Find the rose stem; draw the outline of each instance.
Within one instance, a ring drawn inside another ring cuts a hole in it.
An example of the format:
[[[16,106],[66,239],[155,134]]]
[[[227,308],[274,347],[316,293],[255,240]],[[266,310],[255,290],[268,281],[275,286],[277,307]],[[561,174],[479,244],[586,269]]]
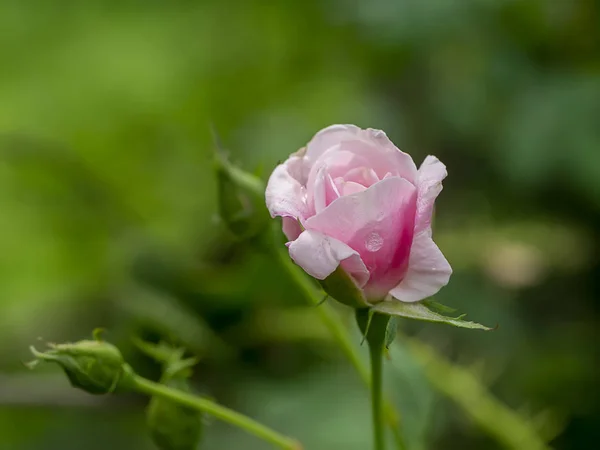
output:
[[[371,378],[368,370],[364,363],[345,326],[335,310],[326,303],[320,305],[323,297],[322,291],[318,290],[302,270],[293,262],[284,248],[278,249],[271,243],[267,247],[270,251],[274,252],[280,263],[300,290],[302,294],[310,305],[319,306],[315,309],[320,319],[329,330],[338,344],[365,384],[371,387]],[[385,402],[385,418],[388,425],[392,430],[397,450],[405,450],[404,441],[399,422],[399,415],[391,403]]]

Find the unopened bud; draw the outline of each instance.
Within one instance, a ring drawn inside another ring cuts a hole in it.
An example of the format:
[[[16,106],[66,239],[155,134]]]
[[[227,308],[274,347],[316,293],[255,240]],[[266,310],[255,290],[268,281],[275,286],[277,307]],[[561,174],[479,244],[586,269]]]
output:
[[[95,395],[101,395],[131,388],[134,374],[130,366],[126,364],[120,351],[114,345],[98,340],[83,340],[75,343],[55,344],[48,344],[49,350],[42,352],[37,351],[33,346],[30,350],[37,359],[27,365],[32,368],[41,361],[54,362],[62,367],[73,386]]]
[[[223,155],[217,154],[215,158],[215,168],[217,176],[219,201],[219,212],[224,222],[231,232],[240,238],[245,239],[252,238],[266,228],[269,218],[264,199],[265,186],[260,178],[244,171],[230,163]]]
[[[147,413],[147,420],[151,438],[160,450],[193,450],[197,449],[203,435],[203,415],[196,410],[188,408],[163,397],[153,396],[150,402]],[[163,374],[161,378],[161,384],[186,392],[191,392],[188,380],[192,373],[191,369],[198,361],[194,358],[183,359],[184,353],[183,349],[171,347],[163,343],[153,344],[136,339],[135,342],[138,348],[161,364],[163,368]]]
[[[193,409],[185,407],[165,398],[156,396],[151,399],[148,409],[147,419],[152,439],[160,450],[193,450],[197,449],[203,433],[202,414]],[[177,375],[167,380],[162,380],[164,385],[189,393],[190,389],[186,378],[182,376]]]

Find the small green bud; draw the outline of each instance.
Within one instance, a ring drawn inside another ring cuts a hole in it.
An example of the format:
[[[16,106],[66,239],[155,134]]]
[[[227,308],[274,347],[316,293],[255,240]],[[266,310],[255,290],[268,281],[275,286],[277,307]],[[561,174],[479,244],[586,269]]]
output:
[[[162,450],[196,450],[203,436],[203,417],[200,412],[180,405],[162,397],[154,396],[151,400],[147,412],[147,421],[151,437],[158,448]],[[192,373],[191,369],[198,361],[194,358],[183,359],[184,350],[180,348],[174,348],[164,343],[154,344],[137,339],[133,340],[137,347],[149,356],[163,365],[163,373],[160,382],[165,385],[186,392],[191,392],[188,380]]]
[[[48,344],[50,349],[41,353],[31,346],[31,352],[38,359],[27,365],[32,368],[41,361],[54,362],[61,366],[69,379],[72,386],[83,390],[91,394],[100,395],[112,393],[116,391],[127,390],[132,387],[134,373],[130,366],[126,364],[120,351],[114,345],[98,340],[85,340],[74,343],[56,344]]]
[[[259,178],[232,165],[223,155],[217,154],[215,158],[215,168],[217,176],[219,201],[219,210],[221,218],[232,233],[242,239],[252,238],[265,229],[269,218],[265,203],[265,185]]]
[[[160,450],[196,450],[202,437],[203,429],[202,414],[195,410],[181,406],[175,402],[156,396],[151,399],[147,413],[147,420],[152,440]],[[189,384],[184,376],[177,375],[169,379],[160,380],[163,384],[179,390],[189,392]]]
[[[345,271],[339,265],[338,268],[324,280],[320,280],[319,282],[326,293],[336,300],[348,306],[355,308],[366,308],[370,306],[367,302],[362,291]]]

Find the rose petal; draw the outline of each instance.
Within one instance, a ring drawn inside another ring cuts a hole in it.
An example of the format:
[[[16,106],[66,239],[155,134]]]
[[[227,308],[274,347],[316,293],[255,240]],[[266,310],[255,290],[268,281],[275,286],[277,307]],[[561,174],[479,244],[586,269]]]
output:
[[[314,197],[314,204],[315,212],[318,213],[327,207],[331,202],[340,197],[340,193],[327,169],[324,165],[319,172],[316,178],[312,192]]]
[[[286,237],[291,241],[296,240],[303,230],[300,224],[297,219],[290,217],[282,217],[282,229]]]
[[[416,205],[416,188],[408,181],[399,177],[392,177],[377,183],[362,192],[342,197],[336,200],[320,213],[306,220],[304,225],[307,230],[317,231],[345,243],[360,254],[361,259],[367,267],[371,275],[366,290],[369,297],[383,296],[402,279],[407,268],[414,227],[414,216]]]
[[[318,159],[334,146],[347,142],[354,142],[353,148],[359,154],[367,158],[367,167],[373,167],[381,180],[388,171],[392,170],[394,175],[402,177],[414,184],[416,181],[417,169],[411,157],[397,148],[382,130],[368,128],[364,130],[352,125],[346,124],[344,125],[332,125],[318,132],[307,145],[306,157],[311,165],[316,164]],[[377,169],[372,164],[374,157]],[[331,174],[334,178],[341,174]],[[384,159],[378,164],[377,159]]]
[[[395,298],[404,302],[414,302],[422,300],[435,294],[444,286],[447,284],[452,273],[451,267],[440,250],[431,238],[431,231],[427,229],[415,236],[413,242],[410,254],[408,269],[403,279],[390,293]]]
[[[442,181],[447,175],[446,166],[433,156],[427,156],[418,171],[417,184],[418,189],[417,206],[417,213],[415,227],[415,233],[419,233],[424,230],[430,227],[435,200],[442,190]]]
[[[361,129],[354,125],[346,124],[336,124],[325,128],[316,133],[309,143],[307,145],[307,151],[306,155],[309,160],[313,162],[317,160],[321,155],[332,147],[346,140],[353,139],[361,132]]]
[[[266,190],[266,205],[272,217],[280,216],[285,217],[291,217],[297,219],[303,219],[307,217],[308,209],[305,200],[305,190],[298,180],[291,175],[288,169],[289,160],[285,163],[277,166],[269,179]]]
[[[343,185],[343,195],[346,196],[358,193],[363,191],[367,189],[366,188],[365,186],[361,184],[353,182],[345,182]]]
[[[386,145],[383,145],[383,138],[371,139],[371,133],[365,132],[361,135],[361,139],[350,140],[340,143],[340,150],[352,153],[365,162],[364,164],[373,170],[378,178],[383,179],[388,172],[393,176],[401,177],[416,185],[417,169],[410,155],[402,152],[398,149],[385,137]],[[315,164],[319,164],[318,160]]]
[[[403,152],[389,139],[384,131],[370,128],[362,131],[362,136],[367,136],[369,142],[380,148],[385,148],[388,157],[391,163],[393,163],[392,167],[397,170],[397,175],[402,177],[414,184],[416,180],[417,173],[417,169],[412,157],[408,154]],[[385,175],[385,173],[378,173],[381,180]]]
[[[340,151],[340,145],[335,145],[323,154],[312,166],[308,176],[307,187],[307,198],[306,202],[310,216],[322,210],[317,208],[317,202],[320,202],[324,199],[317,200],[318,196],[323,196],[323,192],[316,192],[324,187],[320,184],[325,182],[320,180],[326,172],[331,178],[337,178],[345,175],[349,170],[368,164],[368,160],[358,156],[350,152]],[[325,202],[327,206],[330,203]],[[322,206],[321,202],[318,206]]]
[[[310,275],[317,279],[323,280],[336,270],[341,263],[345,271],[354,278],[360,288],[369,280],[369,273],[357,252],[345,244],[333,238],[318,232],[308,230],[303,232],[297,239],[289,244],[290,257]]]
[[[343,177],[345,181],[358,183],[366,187],[369,187],[374,184],[380,180],[374,170],[368,167],[364,166],[349,170]]]

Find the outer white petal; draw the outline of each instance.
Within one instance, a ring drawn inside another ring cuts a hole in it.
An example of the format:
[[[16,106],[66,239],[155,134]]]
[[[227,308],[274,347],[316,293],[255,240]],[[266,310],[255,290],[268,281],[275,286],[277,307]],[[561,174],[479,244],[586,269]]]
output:
[[[278,216],[287,217],[291,217],[297,219],[304,219],[307,213],[305,189],[298,180],[293,177],[288,169],[289,160],[285,163],[277,166],[271,175],[268,182],[265,195],[267,207],[272,217]]]
[[[427,156],[418,171],[417,184],[418,193],[417,200],[417,207],[415,227],[415,233],[417,234],[430,227],[434,204],[437,197],[442,190],[442,181],[447,175],[446,166],[434,156]]]
[[[395,299],[405,302],[414,302],[422,300],[435,294],[444,286],[448,283],[452,272],[451,266],[432,239],[430,229],[428,229],[416,235],[415,235],[411,249],[408,271],[403,279],[390,293]]]
[[[358,253],[342,242],[327,236],[319,232],[306,230],[297,239],[289,244],[289,253],[294,262],[300,266],[310,275],[317,279],[322,280],[328,277],[341,264],[346,272],[350,274],[355,280],[360,288],[368,281],[369,273]]]

